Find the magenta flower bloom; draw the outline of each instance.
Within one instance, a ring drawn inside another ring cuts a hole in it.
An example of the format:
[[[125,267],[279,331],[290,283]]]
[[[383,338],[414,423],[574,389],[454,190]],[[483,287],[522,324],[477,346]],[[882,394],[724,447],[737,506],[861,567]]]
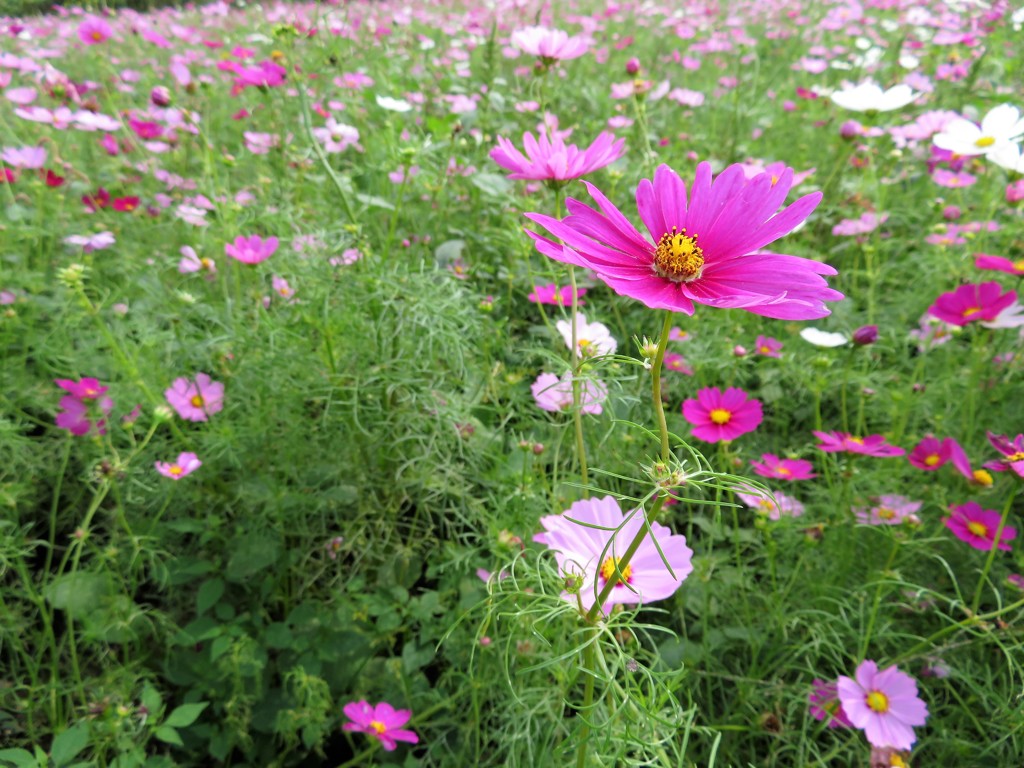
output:
[[[759,335],[756,339],[754,348],[756,353],[763,356],[777,358],[781,358],[781,353],[783,343],[771,337],[767,337],[763,335]]]
[[[663,360],[663,369],[680,373],[690,376],[694,376],[694,369],[688,364],[683,355],[676,353],[665,353]]]
[[[277,237],[269,237],[265,240],[256,234],[248,237],[238,236],[232,244],[225,244],[225,254],[245,264],[255,264],[264,261],[276,252],[279,242]]]
[[[846,452],[881,457],[892,457],[905,455],[905,450],[887,443],[882,435],[872,435],[861,438],[844,432],[833,431],[829,432],[813,431],[813,435],[823,442],[815,447],[825,452]]]
[[[54,380],[56,384],[69,393],[61,398],[59,406],[62,410],[55,417],[56,426],[67,430],[77,436],[84,436],[90,432],[95,424],[97,433],[101,435],[105,434],[106,418],[113,409],[114,403],[110,397],[105,396],[108,387],[100,385],[96,378],[86,377],[77,382],[63,379]]]
[[[533,291],[526,297],[533,303],[559,306],[572,306],[572,288],[570,284],[559,289],[555,284],[535,285]],[[584,288],[577,288],[577,306],[584,306],[582,298],[588,291]]]
[[[78,37],[85,45],[96,45],[101,43],[110,38],[113,33],[113,29],[104,19],[94,16],[87,16],[78,27]]]
[[[577,595],[585,611],[592,607],[598,594],[611,578],[617,582],[602,610],[607,614],[613,604],[629,604],[646,603],[668,598],[676,591],[692,570],[691,558],[693,553],[687,545],[685,536],[673,534],[671,530],[656,522],[651,522],[649,534],[619,576],[616,572],[621,556],[644,524],[643,510],[637,510],[627,519],[614,497],[606,497],[575,501],[565,513],[542,517],[540,522],[546,531],[535,536],[533,540],[554,550],[560,572],[583,577]],[[575,603],[577,596],[566,591],[561,594],[564,599]],[[673,572],[667,569],[658,550],[659,545]]]
[[[533,26],[517,30],[511,34],[511,44],[525,53],[536,56],[548,63],[561,60],[570,60],[585,55],[590,45],[585,39],[578,36],[569,36],[565,31],[537,26]]]
[[[78,382],[62,379],[55,380],[56,384],[69,393],[73,397],[84,400],[90,400],[95,399],[107,392],[108,387],[100,385],[97,379],[90,377],[84,377]]]
[[[552,130],[550,139],[546,128],[540,131],[536,139],[528,132],[523,134],[525,156],[506,138],[497,136],[498,146],[491,151],[490,156],[499,166],[513,172],[508,177],[512,179],[555,181],[564,181],[578,178],[610,164],[622,157],[625,151],[625,139],[615,139],[614,133],[601,132],[589,148],[581,150],[574,144],[566,145],[560,132]]]
[[[342,729],[349,732],[361,732],[378,739],[386,751],[394,751],[399,741],[415,744],[419,743],[419,737],[414,731],[400,728],[411,718],[411,710],[396,710],[386,701],[372,706],[365,700],[347,703],[343,709],[344,713],[352,722],[343,724]]]
[[[879,672],[875,661],[865,660],[856,668],[855,679],[839,676],[837,686],[840,702],[850,721],[855,727],[863,729],[870,744],[877,747],[890,747],[901,750],[910,749],[916,739],[912,726],[923,726],[929,714],[926,705],[918,696],[916,682],[908,675],[898,670],[895,664]]]
[[[977,502],[971,501],[961,505],[951,505],[949,516],[942,519],[943,524],[960,539],[976,549],[989,551],[995,546],[1004,551],[1011,551],[1008,542],[1016,538],[1017,532],[1014,527],[1005,525],[1000,533],[998,543],[996,545],[996,535],[1001,519],[1001,514],[995,510],[984,510]]]
[[[553,373],[541,373],[530,388],[538,407],[544,410],[553,412],[571,409],[573,404],[572,373],[568,371],[559,378]],[[580,409],[582,413],[598,415],[602,413],[603,408],[602,404],[607,396],[607,389],[602,382],[591,379],[581,379],[580,394]]]
[[[565,246],[529,231],[539,251],[556,260],[594,270],[597,276],[617,292],[637,299],[649,307],[694,314],[694,302],[721,308],[741,308],[766,317],[794,320],[820,318],[830,314],[823,302],[843,299],[843,295],[829,288],[822,275],[836,275],[834,268],[812,260],[760,251],[805,220],[821,200],[821,192],[809,194],[776,214],[792,185],[793,171],[788,168],[777,180],[766,172],[746,182],[741,165],[731,165],[713,181],[709,162],[699,163],[691,190],[670,167],[663,165],[656,170],[654,181],[641,180],[636,192],[637,208],[652,240],[646,239],[600,191],[584,181],[600,213],[571,198],[566,202],[570,215],[562,220],[536,213],[524,214],[564,242]]]
[[[826,681],[816,678],[813,681],[813,688],[809,695],[809,712],[816,719],[820,721],[827,721],[827,728],[853,727],[838,698],[837,681]]]
[[[736,492],[737,497],[745,504],[759,514],[766,515],[771,521],[777,521],[784,517],[798,517],[804,515],[804,505],[796,499],[780,492],[774,492],[770,495],[758,489],[751,489],[751,493]]]
[[[13,168],[18,168],[32,170],[41,168],[45,165],[48,154],[46,148],[26,146],[27,147],[5,147],[0,150],[0,160]]]
[[[982,465],[987,469],[998,472],[1012,471],[1020,477],[1024,478],[1024,434],[1019,434],[1011,441],[1008,437],[988,432],[987,436],[993,447],[1002,454],[1004,458],[986,463]]]
[[[224,387],[223,383],[212,381],[206,373],[197,373],[194,381],[183,377],[176,379],[164,393],[168,402],[176,411],[181,418],[189,421],[206,422],[209,416],[222,410]]]
[[[763,420],[762,404],[759,400],[748,398],[746,392],[738,388],[729,388],[723,394],[718,387],[699,389],[696,399],[687,399],[682,405],[683,416],[693,427],[693,437],[709,442],[730,441],[757,428]]]
[[[187,452],[182,452],[174,462],[166,462],[156,461],[154,465],[156,469],[160,474],[173,480],[178,480],[190,474],[201,466],[202,462],[198,458],[195,453]]]
[[[956,326],[964,326],[973,321],[993,321],[1000,312],[1015,302],[1017,295],[1013,290],[1003,293],[999,283],[992,281],[979,284],[971,284],[961,285],[953,291],[940,295],[928,310],[929,314],[938,319]]]
[[[933,471],[937,470],[954,458],[954,454],[965,456],[958,443],[952,438],[946,438],[941,441],[930,435],[921,440],[914,448],[908,456],[908,461],[914,466],[925,471]]]
[[[921,501],[913,501],[901,495],[883,495],[873,499],[877,504],[869,509],[854,506],[853,510],[859,522],[863,524],[874,525],[899,525],[905,522],[914,523],[921,523],[916,514],[922,505]]]
[[[811,479],[817,476],[813,471],[813,467],[810,461],[798,459],[781,459],[773,454],[762,454],[760,462],[751,460],[750,463],[754,468],[755,473],[761,476],[789,481],[794,481]]]
[[[1024,275],[1024,259],[1020,259],[1015,261],[998,256],[979,253],[975,255],[975,266],[977,269],[999,271],[1019,277]]]

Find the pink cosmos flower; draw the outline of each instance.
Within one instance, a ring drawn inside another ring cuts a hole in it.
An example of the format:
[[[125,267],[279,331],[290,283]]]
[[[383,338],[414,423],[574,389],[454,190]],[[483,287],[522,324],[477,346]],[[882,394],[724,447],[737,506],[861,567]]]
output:
[[[96,45],[101,43],[110,38],[113,33],[113,29],[104,19],[94,16],[89,16],[78,26],[78,37],[86,45]]]
[[[535,285],[533,290],[527,297],[529,301],[539,304],[562,306],[572,306],[572,288],[570,284],[559,289],[555,284],[542,285]],[[579,307],[584,305],[582,298],[588,290],[584,288],[577,288],[577,303]]]
[[[923,726],[929,714],[926,705],[918,696],[916,682],[908,675],[902,672],[894,665],[879,672],[875,661],[865,660],[857,668],[854,679],[840,675],[837,685],[839,700],[851,723],[856,727],[864,730],[869,743],[877,747],[889,747],[902,750],[909,749],[916,739],[912,726]]]
[[[669,340],[682,342],[691,340],[694,335],[690,332],[677,327],[671,327],[669,334]]]
[[[665,353],[663,360],[663,366],[664,370],[672,371],[684,374],[690,376],[694,376],[694,369],[688,364],[683,355],[676,353]]]
[[[295,294],[295,290],[290,285],[286,279],[276,275],[272,276],[272,287],[276,294],[287,301],[291,301]]]
[[[978,550],[990,551],[995,544],[1000,550],[1009,551],[1012,547],[1007,543],[1016,537],[1017,531],[1013,526],[1004,525],[1001,531],[996,545],[996,536],[1001,520],[1001,513],[996,510],[984,510],[977,502],[971,501],[964,504],[950,506],[950,515],[942,519],[943,524],[961,540]]]
[[[45,165],[48,153],[44,147],[5,147],[0,154],[0,160],[13,168],[18,168],[35,170],[41,168]]]
[[[781,358],[780,352],[783,347],[783,343],[771,337],[760,335],[756,338],[754,350],[757,354],[768,357]]]
[[[845,219],[833,227],[832,234],[839,236],[849,236],[866,234],[874,231],[877,227],[888,219],[888,213],[878,214],[871,212],[866,212],[859,217],[861,218],[855,220]]]
[[[500,167],[513,171],[508,178],[559,182],[577,178],[609,165],[622,157],[625,151],[625,139],[615,139],[615,135],[607,131],[599,134],[590,147],[581,150],[574,144],[566,144],[560,132],[552,130],[550,138],[547,126],[541,126],[536,139],[529,131],[523,134],[525,156],[507,139],[501,136],[497,137],[498,146],[491,151],[490,156]]]
[[[234,243],[225,244],[224,248],[227,255],[245,264],[256,264],[265,260],[275,253],[279,243],[278,238],[271,236],[265,240],[256,234],[248,237],[240,236],[235,239]]]
[[[1008,436],[997,435],[991,432],[987,433],[989,441],[996,450],[1003,454],[1003,459],[988,462],[983,465],[986,469],[998,472],[1012,471],[1020,477],[1024,478],[1024,434],[1019,434],[1011,441]]]
[[[864,437],[853,436],[849,433],[834,431],[829,432],[813,431],[813,435],[823,442],[815,447],[825,452],[846,452],[881,457],[892,457],[905,455],[905,450],[896,446],[889,445],[882,435],[871,435]]]
[[[636,195],[638,209],[652,239],[648,241],[598,189],[584,182],[600,209],[600,213],[571,198],[566,202],[570,215],[561,221],[538,213],[525,214],[564,242],[565,246],[531,232],[539,251],[558,261],[589,268],[618,293],[636,298],[647,306],[692,314],[695,302],[722,308],[740,308],[768,317],[790,320],[820,318],[830,313],[823,302],[842,299],[843,295],[829,288],[822,275],[836,275],[835,269],[818,261],[760,251],[806,219],[821,199],[821,192],[808,195],[776,214],[792,185],[793,171],[788,168],[776,181],[766,172],[746,182],[741,165],[730,166],[713,181],[709,162],[699,163],[691,190],[668,165],[658,167],[653,182],[641,180]]]
[[[965,172],[955,172],[940,168],[936,168],[932,174],[932,180],[940,186],[951,188],[959,188],[971,186],[976,183],[976,177]]]
[[[354,127],[337,121],[329,115],[324,127],[313,129],[314,136],[324,145],[325,153],[340,153],[345,151],[348,147],[353,146],[358,150],[362,149],[359,144],[360,135],[358,130]]]
[[[953,458],[955,454],[963,454],[962,447],[952,438],[946,438],[941,441],[930,435],[921,440],[914,448],[908,456],[909,462],[914,466],[925,471],[936,471]]]
[[[729,388],[723,394],[718,387],[699,389],[696,399],[687,399],[682,406],[682,412],[687,421],[692,425],[694,437],[709,442],[730,441],[757,428],[763,420],[762,403],[758,400],[749,398],[746,392],[738,388]]]
[[[975,255],[975,267],[979,269],[999,271],[1019,277],[1024,276],[1024,259],[1020,259],[1016,261],[1012,261],[1006,258],[993,255],[979,253]]]
[[[115,243],[115,237],[111,232],[107,231],[92,235],[74,235],[65,237],[63,242],[69,245],[80,246],[84,253],[90,253],[94,251],[105,249],[111,246]]]
[[[992,281],[983,283],[961,285],[953,291],[940,295],[928,310],[929,315],[956,326],[964,326],[973,321],[993,321],[1001,311],[1014,303],[1017,297],[1016,291],[1011,290],[1003,293],[999,283]]]
[[[181,418],[189,421],[206,422],[209,416],[222,410],[224,387],[223,383],[212,381],[206,373],[197,373],[194,381],[183,377],[176,379],[164,393],[168,402],[176,411]]]
[[[919,318],[919,327],[909,332],[910,337],[918,341],[918,351],[922,353],[950,341],[955,330],[955,326],[932,317],[927,312]]]
[[[838,697],[837,681],[826,681],[816,678],[812,682],[813,688],[808,697],[809,701],[809,712],[816,719],[820,721],[827,721],[827,728],[853,727],[841,704]]]
[[[160,474],[173,480],[179,480],[188,475],[200,467],[202,463],[198,458],[195,453],[188,452],[184,452],[179,454],[178,458],[173,462],[166,462],[156,461],[154,465],[156,469]]]
[[[361,732],[378,739],[386,751],[394,751],[399,741],[414,744],[419,743],[419,737],[414,731],[401,728],[411,717],[411,710],[395,710],[387,701],[371,706],[365,699],[357,702],[350,702],[344,706],[343,712],[353,722],[343,723],[342,730],[350,732]]]
[[[544,410],[554,412],[571,409],[573,404],[572,373],[567,371],[560,379],[555,374],[547,373],[540,374],[531,387],[531,391],[538,407]],[[602,404],[607,396],[607,389],[602,382],[591,379],[582,379],[580,387],[580,409],[583,414],[601,415],[603,409]]]
[[[511,44],[525,53],[536,56],[549,63],[561,60],[571,60],[584,55],[589,47],[589,43],[584,38],[577,36],[570,37],[565,31],[537,26],[532,26],[514,31],[511,36]]]
[[[883,495],[873,499],[877,504],[869,509],[854,506],[853,510],[859,522],[863,524],[876,525],[899,525],[905,522],[921,523],[916,514],[922,505],[921,501],[912,501],[902,495]]]
[[[54,382],[69,393],[60,399],[59,406],[62,410],[56,415],[55,422],[58,427],[67,430],[78,437],[88,434],[94,426],[94,419],[97,433],[101,435],[105,434],[106,418],[113,409],[114,404],[111,398],[104,395],[108,388],[100,385],[96,378],[86,377],[77,382],[70,380],[59,379]]]
[[[656,522],[650,522],[650,531],[630,561],[620,573],[616,572],[621,558],[631,541],[645,524],[643,510],[637,510],[626,516],[613,496],[576,501],[565,513],[542,517],[540,521],[545,531],[535,536],[533,540],[554,550],[560,573],[582,577],[577,594],[561,593],[564,599],[574,603],[578,598],[584,610],[589,610],[609,580],[615,580],[615,586],[602,609],[608,615],[612,605],[646,603],[671,597],[692,571],[692,551],[687,545],[685,536],[675,534],[668,528]],[[658,547],[672,569],[666,568]]]
[[[770,495],[760,490],[751,489],[750,493],[736,492],[737,497],[745,504],[759,514],[766,515],[771,521],[777,521],[784,517],[798,517],[804,515],[804,505],[795,498],[779,492],[774,492]]]
[[[76,382],[69,379],[61,379],[55,380],[55,383],[75,398],[83,400],[91,400],[96,399],[108,391],[108,387],[100,385],[97,379],[90,377],[84,377],[80,381]]]
[[[182,274],[188,274],[202,271],[206,272],[209,276],[216,274],[216,266],[214,260],[204,257],[199,257],[191,246],[183,246],[180,250],[182,257],[178,265],[178,271]]]
[[[798,459],[781,459],[773,454],[762,454],[760,462],[751,460],[750,463],[754,468],[755,473],[761,476],[789,481],[795,481],[811,479],[818,476],[812,471],[813,467],[810,461]]]

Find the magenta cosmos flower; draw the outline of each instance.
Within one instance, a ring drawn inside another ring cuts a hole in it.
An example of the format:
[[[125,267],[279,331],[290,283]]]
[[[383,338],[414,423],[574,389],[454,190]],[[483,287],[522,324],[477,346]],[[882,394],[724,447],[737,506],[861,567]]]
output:
[[[342,729],[349,732],[361,732],[378,739],[386,751],[394,751],[399,741],[415,744],[419,743],[419,737],[414,731],[400,728],[411,718],[411,710],[395,710],[387,701],[371,706],[365,699],[357,702],[350,702],[344,706],[343,712],[352,722],[343,724]]]
[[[973,321],[992,321],[1005,309],[1014,303],[1017,297],[1016,292],[1012,290],[1003,293],[999,283],[993,281],[984,283],[961,285],[953,291],[940,295],[928,310],[929,314],[942,321],[957,326],[964,326]]]
[[[537,26],[533,26],[517,30],[511,34],[511,42],[513,46],[528,54],[536,56],[549,63],[560,60],[570,60],[585,55],[590,45],[584,38],[577,36],[570,37],[565,31]]]
[[[1024,259],[1013,261],[1003,257],[979,253],[975,255],[975,266],[977,269],[999,271],[1019,277],[1024,276]]]
[[[951,460],[959,467],[967,461],[966,455],[961,447],[953,438],[946,438],[942,440],[929,435],[924,438],[913,448],[908,457],[910,464],[924,471],[936,471]],[[969,470],[966,475],[969,477]]]
[[[225,254],[245,264],[255,264],[264,261],[276,252],[279,242],[277,237],[269,237],[265,240],[256,234],[248,237],[240,236],[235,239],[234,243],[225,244]]]
[[[754,350],[757,354],[768,357],[780,358],[783,343],[771,337],[760,335],[756,338]]]
[[[184,452],[179,454],[178,458],[172,462],[166,462],[156,461],[154,465],[157,471],[162,475],[174,480],[179,480],[190,474],[201,466],[202,464],[195,453],[188,452]]]
[[[553,284],[535,285],[533,291],[527,296],[528,300],[534,303],[558,306],[572,306],[572,286],[568,285],[560,288]],[[577,306],[583,306],[585,302],[581,299],[588,291],[584,288],[577,288]]]
[[[599,593],[610,579],[616,579],[616,584],[603,608],[606,615],[613,604],[647,603],[671,597],[692,570],[692,551],[687,546],[685,536],[673,534],[671,530],[655,521],[650,523],[650,533],[618,577],[616,572],[621,556],[644,524],[643,510],[637,510],[627,519],[614,497],[607,496],[577,501],[562,514],[542,517],[540,522],[546,531],[535,536],[533,540],[554,550],[560,573],[583,577],[577,594],[584,610],[589,610]],[[576,596],[563,591],[562,597],[572,602],[576,602]],[[659,547],[673,570],[670,574],[659,552]]]
[[[565,181],[578,178],[610,164],[622,157],[625,151],[625,139],[616,139],[611,132],[601,132],[591,146],[582,151],[574,144],[566,144],[561,134],[555,130],[550,138],[546,129],[540,131],[536,139],[529,131],[523,134],[525,156],[506,138],[497,136],[498,146],[491,151],[490,158],[502,168],[513,171],[508,178],[517,179],[551,181]]]
[[[776,212],[792,186],[793,170],[788,168],[777,180],[766,172],[747,182],[741,165],[731,165],[713,181],[709,162],[699,163],[689,194],[686,185],[669,166],[659,166],[653,181],[641,180],[636,193],[638,212],[652,239],[645,238],[599,190],[584,181],[600,212],[570,198],[566,204],[571,215],[562,220],[536,213],[524,214],[564,242],[565,246],[530,231],[539,251],[556,260],[594,270],[598,277],[618,293],[635,298],[650,307],[694,314],[694,302],[721,308],[740,308],[771,318],[794,320],[820,318],[830,314],[823,302],[842,299],[844,295],[829,288],[822,275],[836,275],[834,268],[813,260],[760,251],[805,220],[821,200],[820,191],[803,197],[780,212]]]
[[[110,38],[114,32],[112,28],[104,19],[94,16],[87,16],[79,26],[77,31],[79,39],[87,45],[94,45],[99,44]]]
[[[181,418],[189,421],[206,422],[209,416],[222,410],[224,387],[223,383],[213,381],[204,373],[198,373],[193,381],[183,377],[176,379],[170,388],[165,391],[165,397]]]
[[[913,501],[901,495],[882,495],[873,500],[877,503],[869,509],[854,506],[853,510],[860,523],[870,525],[899,525],[905,522],[914,523],[921,523],[916,514],[922,505],[921,501]]]
[[[862,438],[848,433],[835,431],[827,432],[813,431],[813,435],[823,442],[815,447],[825,452],[846,452],[881,457],[892,457],[905,455],[905,450],[899,447],[888,444],[882,435],[870,435]]]
[[[60,399],[59,406],[62,410],[56,415],[55,422],[58,427],[67,430],[76,436],[84,436],[90,432],[95,422],[96,432],[101,435],[106,433],[106,418],[113,409],[114,404],[111,398],[105,395],[109,387],[100,385],[96,378],[86,377],[78,381],[59,379],[54,382],[68,393]]]
[[[827,728],[853,727],[838,698],[837,681],[826,681],[815,678],[812,683],[813,687],[809,695],[809,712],[816,719],[820,721],[827,721]]]
[[[1008,436],[997,435],[988,431],[987,436],[993,447],[1002,454],[1004,458],[986,463],[982,465],[987,469],[998,472],[1012,471],[1020,477],[1024,478],[1024,434],[1019,434],[1011,441]]]
[[[901,750],[910,749],[916,739],[912,726],[923,726],[929,714],[926,705],[918,696],[916,682],[908,675],[898,670],[895,664],[879,672],[875,661],[865,660],[857,668],[854,679],[840,675],[837,686],[839,699],[848,718],[855,727],[863,729],[870,744],[877,747],[890,747]]]
[[[761,476],[790,481],[806,480],[814,478],[813,467],[810,461],[797,459],[782,459],[773,454],[763,454],[760,462],[751,460],[750,463],[754,468],[755,473]]]
[[[1000,513],[995,510],[984,510],[977,502],[971,501],[961,505],[950,505],[951,514],[942,520],[943,524],[960,539],[976,549],[990,551],[995,543],[1001,519]],[[1007,543],[1016,537],[1018,531],[1012,526],[1004,525],[998,540],[998,549],[1010,552],[1011,546]]]
[[[762,405],[760,401],[748,397],[741,388],[729,388],[724,393],[717,387],[699,389],[696,399],[687,399],[682,405],[682,412],[687,421],[692,425],[694,437],[709,442],[729,441],[754,430],[759,426],[763,418]]]

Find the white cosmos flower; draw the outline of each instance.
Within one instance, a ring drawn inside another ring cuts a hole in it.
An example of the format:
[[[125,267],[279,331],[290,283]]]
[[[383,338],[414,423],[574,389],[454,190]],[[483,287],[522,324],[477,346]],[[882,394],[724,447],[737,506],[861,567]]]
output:
[[[613,354],[617,348],[617,343],[606,326],[598,322],[588,323],[584,314],[577,312],[577,345],[580,356],[585,357],[599,356]],[[572,323],[566,319],[556,322],[556,327],[564,339],[567,347],[572,348]]]
[[[391,111],[402,113],[411,111],[412,105],[407,101],[403,99],[398,99],[387,96],[376,95],[375,99],[377,104],[382,108]]]
[[[800,336],[806,341],[816,346],[832,348],[842,346],[848,343],[848,337],[841,333],[823,331],[813,327],[806,327],[800,331]]]
[[[997,329],[1016,328],[1024,325],[1024,307],[1019,302],[1015,302],[998,313],[998,314],[993,320],[981,323],[985,328]]]
[[[999,166],[1016,173],[1020,174],[1024,174],[1024,157],[1020,144],[1012,143],[1003,146],[992,152],[987,155],[987,159]]]
[[[964,118],[955,119],[948,124],[932,138],[935,146],[963,156],[989,155],[1001,151],[1024,135],[1024,122],[1018,109],[1010,104],[1003,104],[990,110],[982,120],[980,127],[973,122]]]
[[[832,101],[842,108],[859,112],[886,112],[902,108],[917,99],[921,94],[912,90],[907,84],[895,85],[884,92],[879,85],[871,81],[867,81],[856,86],[834,92],[831,97]]]

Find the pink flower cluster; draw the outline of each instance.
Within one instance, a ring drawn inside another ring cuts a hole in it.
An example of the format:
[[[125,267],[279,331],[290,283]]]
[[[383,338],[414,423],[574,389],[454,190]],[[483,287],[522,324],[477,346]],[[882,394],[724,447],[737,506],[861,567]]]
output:
[[[109,388],[101,385],[96,378],[86,377],[76,382],[68,379],[58,379],[54,382],[68,393],[61,398],[59,405],[62,410],[56,417],[56,425],[76,436],[85,436],[95,427],[97,433],[101,435],[106,433],[106,418],[113,409],[114,404],[111,398],[105,394]]]

